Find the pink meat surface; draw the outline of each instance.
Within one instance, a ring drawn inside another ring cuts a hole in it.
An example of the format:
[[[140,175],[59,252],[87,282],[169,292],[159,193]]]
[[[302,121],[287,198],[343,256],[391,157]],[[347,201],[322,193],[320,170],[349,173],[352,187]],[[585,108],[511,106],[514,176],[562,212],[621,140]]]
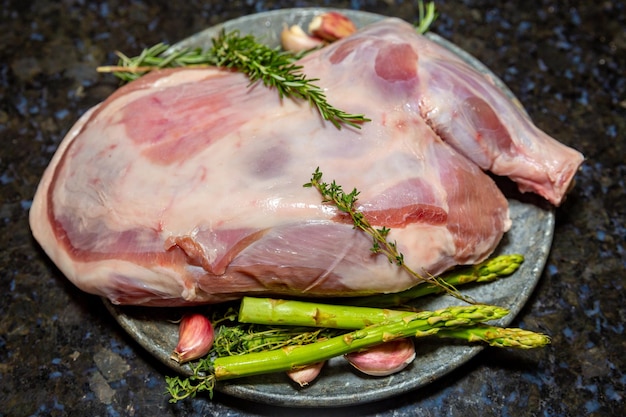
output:
[[[251,86],[242,74],[215,69],[179,69],[153,73],[125,86],[81,118],[64,139],[43,176],[30,213],[31,228],[37,240],[63,273],[80,288],[121,304],[178,305],[219,302],[247,295],[347,296],[400,291],[416,284],[416,279],[369,250],[373,242],[328,204],[324,204],[316,190],[303,187],[318,166],[327,180],[360,190],[359,207],[374,225],[391,227],[389,239],[397,241],[407,264],[424,275],[437,274],[455,265],[476,263],[490,255],[510,226],[506,199],[483,169],[510,176],[525,190],[530,189],[558,204],[583,157],[543,134],[485,78],[439,46],[416,34],[410,24],[390,18],[302,59],[303,71],[324,89],[331,104],[348,112],[364,114],[372,120],[358,129],[332,127],[304,102],[278,98],[276,92],[259,85]]]

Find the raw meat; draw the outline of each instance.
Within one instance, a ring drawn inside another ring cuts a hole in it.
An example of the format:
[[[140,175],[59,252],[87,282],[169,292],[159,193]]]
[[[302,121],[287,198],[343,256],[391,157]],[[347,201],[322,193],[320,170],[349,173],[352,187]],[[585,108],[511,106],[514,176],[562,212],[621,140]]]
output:
[[[362,113],[373,120],[358,129],[337,129],[324,121],[306,103],[278,99],[276,92],[259,85],[249,88],[245,75],[216,69],[178,69],[150,74],[124,87],[82,117],[64,139],[43,176],[29,216],[34,236],[63,273],[80,288],[122,304],[175,305],[222,302],[246,294],[320,296],[353,295],[398,291],[416,284],[414,279],[381,256],[370,254],[371,241],[328,205],[322,204],[316,190],[302,187],[318,166],[326,179],[360,191],[359,206],[374,225],[392,227],[389,239],[397,241],[407,263],[423,274],[437,274],[455,265],[475,263],[490,255],[510,225],[507,201],[481,167],[508,176],[558,204],[580,161],[580,155],[540,133],[509,100],[485,79],[440,47],[415,34],[410,24],[390,18],[305,58],[302,62],[306,75],[318,79],[332,105],[352,113]]]

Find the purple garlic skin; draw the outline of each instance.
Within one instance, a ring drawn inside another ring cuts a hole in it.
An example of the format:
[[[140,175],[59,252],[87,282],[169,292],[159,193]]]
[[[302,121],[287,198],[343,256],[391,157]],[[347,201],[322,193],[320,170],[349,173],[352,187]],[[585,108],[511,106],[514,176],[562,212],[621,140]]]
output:
[[[281,44],[284,50],[296,53],[320,47],[348,36],[356,32],[356,27],[352,21],[342,14],[335,12],[327,12],[313,18],[309,25],[307,34],[300,26],[294,25],[283,29],[281,33]]]
[[[203,357],[208,353],[212,346],[214,341],[214,330],[212,325],[208,318],[201,314],[195,313],[184,315],[180,323],[179,330],[179,338],[178,343],[170,358],[180,364]]]
[[[375,376],[387,376],[400,371],[407,367],[415,358],[416,355],[413,341],[410,337],[386,342],[363,351],[354,352],[344,355],[345,359],[358,370],[368,375]]]
[[[356,32],[356,27],[352,21],[349,18],[342,14],[337,12],[328,12],[315,17],[311,22],[308,29],[311,34],[328,42],[332,42],[346,37]]]

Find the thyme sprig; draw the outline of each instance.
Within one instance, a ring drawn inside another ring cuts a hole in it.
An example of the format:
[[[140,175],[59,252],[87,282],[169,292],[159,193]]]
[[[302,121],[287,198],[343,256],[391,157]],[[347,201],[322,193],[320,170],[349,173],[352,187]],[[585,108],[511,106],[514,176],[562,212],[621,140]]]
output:
[[[251,324],[243,324],[241,323],[235,326],[225,326],[221,327],[214,344],[214,352],[219,356],[228,356],[239,355],[301,345],[312,343],[332,337],[340,333],[327,328],[307,328],[299,326],[274,326]]]
[[[421,281],[435,285],[456,298],[472,304],[477,303],[468,297],[463,295],[446,281],[438,277],[421,275],[405,263],[404,254],[398,250],[398,242],[388,240],[390,229],[384,226],[377,228],[371,225],[363,213],[357,209],[358,196],[360,192],[355,188],[349,193],[344,192],[343,187],[334,181],[327,183],[322,181],[323,175],[318,166],[312,175],[310,182],[302,186],[309,188],[315,188],[321,194],[323,203],[332,203],[337,209],[346,214],[351,218],[354,228],[361,230],[372,238],[372,245],[370,249],[373,254],[381,254],[387,257],[390,263],[394,263],[412,276]]]
[[[216,381],[213,370],[213,356],[207,356],[194,363],[190,364],[192,368],[193,374],[187,377],[173,376],[165,376],[166,388],[167,392],[170,396],[170,402],[173,403],[188,398],[194,398],[198,394],[206,391],[211,399],[212,399]]]
[[[305,100],[320,113],[323,119],[330,122],[338,129],[345,125],[360,129],[362,124],[371,120],[360,114],[352,114],[339,109],[329,103],[323,90],[315,83],[318,79],[308,78],[302,71],[302,67],[296,63],[303,54],[295,54],[259,43],[253,35],[241,35],[239,31],[227,32],[223,30],[212,41],[212,46],[206,50],[199,48],[182,48],[174,51],[168,45],[161,43],[143,50],[141,54],[135,57],[129,57],[117,51],[117,54],[120,59],[117,66],[105,66],[97,68],[99,72],[111,72],[123,81],[127,82],[132,81],[151,71],[166,68],[191,67],[207,67],[211,66],[231,69],[244,73],[250,80],[250,86],[260,81],[266,87],[276,89],[281,99],[288,98]]]

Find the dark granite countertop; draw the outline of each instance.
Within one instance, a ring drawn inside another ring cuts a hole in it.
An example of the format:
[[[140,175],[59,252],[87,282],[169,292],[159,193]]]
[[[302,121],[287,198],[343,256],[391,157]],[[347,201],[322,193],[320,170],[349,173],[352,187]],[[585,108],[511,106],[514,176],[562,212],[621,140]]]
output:
[[[84,294],[71,285],[46,258],[30,236],[27,215],[38,180],[61,139],[81,113],[108,96],[118,85],[112,77],[95,73],[95,66],[115,62],[113,50],[136,54],[143,47],[163,41],[172,43],[216,23],[245,14],[285,7],[330,5],[330,1],[138,1],[3,0],[0,12],[0,261],[0,416],[54,416],[319,415],[413,416],[626,415],[624,400],[626,384],[625,292],[626,266],[626,5],[620,1],[436,1],[440,16],[432,30],[456,43],[485,63],[512,88],[540,128],[585,153],[587,160],[567,201],[556,212],[556,230],[551,254],[537,289],[514,324],[550,333],[554,343],[545,349],[521,352],[485,350],[464,366],[426,387],[385,401],[339,410],[291,410],[250,403],[218,394],[211,400],[205,397],[169,405],[163,375],[168,372],[119,328],[98,298]],[[335,7],[355,8],[415,20],[417,11],[414,1],[333,1]]]

